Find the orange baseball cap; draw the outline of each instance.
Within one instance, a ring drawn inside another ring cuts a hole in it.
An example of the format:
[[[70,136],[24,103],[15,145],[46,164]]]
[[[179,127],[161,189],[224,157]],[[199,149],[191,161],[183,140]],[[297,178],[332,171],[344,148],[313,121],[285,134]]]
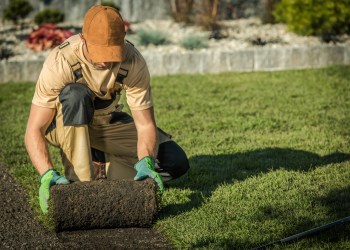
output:
[[[93,62],[122,62],[124,55],[124,47],[125,29],[124,22],[119,12],[115,8],[99,5],[95,5],[89,9],[85,15],[82,32],[86,42],[89,54]]]

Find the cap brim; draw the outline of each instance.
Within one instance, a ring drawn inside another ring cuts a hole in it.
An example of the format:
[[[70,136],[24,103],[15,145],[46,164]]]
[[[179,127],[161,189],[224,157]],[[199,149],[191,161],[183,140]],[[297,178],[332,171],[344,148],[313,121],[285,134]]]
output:
[[[124,55],[124,44],[119,46],[108,46],[110,47],[104,46],[100,46],[94,45],[87,43],[88,51],[92,61],[95,63],[106,62],[119,62],[123,61]]]

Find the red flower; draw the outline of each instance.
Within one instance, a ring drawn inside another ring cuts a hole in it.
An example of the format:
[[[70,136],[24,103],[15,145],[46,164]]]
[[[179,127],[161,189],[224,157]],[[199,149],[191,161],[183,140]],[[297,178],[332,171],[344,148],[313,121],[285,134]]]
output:
[[[35,51],[39,51],[46,50],[52,48],[53,48],[59,45],[65,40],[71,36],[73,35],[73,33],[67,30],[62,29],[53,24],[42,24],[38,29],[34,30],[30,33],[26,39],[26,42],[27,46]]]

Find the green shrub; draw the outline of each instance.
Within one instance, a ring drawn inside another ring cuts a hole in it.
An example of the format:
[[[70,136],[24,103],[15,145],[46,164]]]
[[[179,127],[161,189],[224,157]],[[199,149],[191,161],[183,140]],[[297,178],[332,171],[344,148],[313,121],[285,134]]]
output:
[[[120,10],[120,8],[112,2],[106,1],[105,3],[104,0],[101,4],[101,5],[111,7],[117,9],[119,12]]]
[[[157,45],[164,45],[169,43],[169,41],[166,36],[166,34],[160,31],[152,30],[147,31],[142,29],[137,31],[137,35],[138,39],[140,45],[142,45],[146,46],[150,44]]]
[[[49,23],[56,24],[60,22],[64,21],[64,15],[61,11],[54,9],[46,9],[42,11],[41,11],[35,15],[34,20],[34,22],[38,25],[40,25],[44,23]]]
[[[286,23],[290,30],[302,35],[314,35],[318,36],[337,35],[348,33],[350,30],[350,0],[283,0],[276,6],[276,10],[273,13],[277,21]]]
[[[24,0],[10,0],[9,4],[3,9],[3,15],[4,19],[9,20],[17,24],[19,19],[23,19],[28,16],[28,15],[33,9],[33,7],[28,1]]]
[[[208,47],[206,39],[200,36],[194,35],[190,35],[186,37],[181,41],[181,46],[187,49],[191,50],[195,49],[206,48]]]

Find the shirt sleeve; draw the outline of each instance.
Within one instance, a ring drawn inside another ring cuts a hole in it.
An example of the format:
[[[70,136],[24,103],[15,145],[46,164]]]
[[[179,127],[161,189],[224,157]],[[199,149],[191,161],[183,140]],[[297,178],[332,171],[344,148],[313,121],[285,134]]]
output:
[[[44,64],[35,87],[35,92],[32,101],[32,103],[38,106],[50,108],[55,108],[57,98],[62,90],[66,84],[70,82],[74,82],[74,78],[68,65],[66,61],[61,57],[57,51],[52,51],[46,60]]]
[[[124,87],[126,92],[126,97],[128,105],[131,110],[143,110],[152,107],[153,105],[150,82],[150,76],[148,68],[146,63],[144,59],[140,53],[136,52],[132,58],[128,76]]]

